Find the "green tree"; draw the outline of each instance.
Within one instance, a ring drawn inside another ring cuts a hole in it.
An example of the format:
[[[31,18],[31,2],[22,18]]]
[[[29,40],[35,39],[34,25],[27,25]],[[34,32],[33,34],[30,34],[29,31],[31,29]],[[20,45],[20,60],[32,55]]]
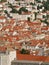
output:
[[[28,17],[27,20],[30,21],[30,17]]]
[[[8,11],[6,10],[3,11],[7,14],[8,14]]]
[[[47,19],[43,20],[40,21],[46,24],[49,25],[49,22],[48,24]]]
[[[43,2],[43,6],[44,6],[46,10],[49,10],[49,0],[46,1],[48,2]]]
[[[32,6],[36,4],[31,2],[30,1],[30,5],[32,5]]]
[[[18,14],[21,14],[23,10],[23,12],[28,12],[28,11],[25,7],[21,7],[18,12],[20,13]]]
[[[24,49],[23,48],[20,52],[22,53],[20,54],[29,54],[29,51]]]
[[[8,2],[8,3],[9,6],[7,6],[13,9],[15,7],[10,3]]]
[[[22,54],[25,54],[26,52],[25,48],[24,50],[23,48],[21,51]]]
[[[13,13],[18,13],[18,11],[17,10],[13,8],[10,12]]]
[[[37,12],[34,12],[35,16],[35,20],[36,20],[37,14]]]
[[[40,3],[42,1],[40,0],[36,0],[36,2]]]
[[[0,0],[0,2],[6,2],[8,0]]]

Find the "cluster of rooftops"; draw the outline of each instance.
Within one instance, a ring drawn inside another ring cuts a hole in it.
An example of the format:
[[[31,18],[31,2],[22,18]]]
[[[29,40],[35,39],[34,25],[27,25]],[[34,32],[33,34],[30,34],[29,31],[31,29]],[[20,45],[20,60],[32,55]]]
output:
[[[10,14],[11,9],[12,9],[13,5],[9,3],[8,4],[10,4],[10,9],[7,4],[7,2],[5,3],[1,3],[0,6],[0,51],[5,52],[8,48],[12,48],[16,50],[17,48],[20,52],[21,49],[29,50],[29,54],[33,55],[34,56],[49,56],[49,18],[47,18],[48,13],[47,15],[48,11],[49,12],[48,10],[43,13],[40,8],[40,10],[37,9],[37,5],[35,6],[34,4],[34,7],[36,8],[32,9],[33,7],[31,5],[27,4],[28,5],[26,6],[26,4],[23,4],[27,7],[27,9],[27,13],[25,7],[24,10],[21,8],[22,7],[22,5],[19,5],[22,3],[19,4],[17,3],[16,5],[16,2],[14,7],[14,8],[13,8],[15,11],[12,13],[12,11]],[[23,11],[22,11],[20,15],[20,13],[18,14],[14,12],[17,10],[15,10],[15,7],[18,11],[20,8],[22,9]],[[39,13],[36,12],[36,14],[39,14],[35,16],[34,12],[35,13],[34,11],[39,11]],[[44,21],[46,20],[46,22],[43,22]],[[31,11],[30,9],[31,6]],[[43,7],[42,10],[44,9]],[[43,15],[44,13],[44,17]],[[25,13],[24,11],[25,10]],[[42,20],[42,23],[41,21]]]

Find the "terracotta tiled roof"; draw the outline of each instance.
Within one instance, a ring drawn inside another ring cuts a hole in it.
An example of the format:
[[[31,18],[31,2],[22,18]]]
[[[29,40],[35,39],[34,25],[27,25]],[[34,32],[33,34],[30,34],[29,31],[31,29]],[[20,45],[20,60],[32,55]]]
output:
[[[0,50],[1,52],[5,52],[6,50],[7,49],[3,46],[1,47],[0,45]]]
[[[0,19],[5,19],[5,16],[0,16]]]

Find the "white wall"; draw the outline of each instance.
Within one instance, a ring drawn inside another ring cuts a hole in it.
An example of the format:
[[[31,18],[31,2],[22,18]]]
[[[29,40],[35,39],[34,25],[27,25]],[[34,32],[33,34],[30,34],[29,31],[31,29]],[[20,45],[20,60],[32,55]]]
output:
[[[30,2],[34,3],[36,1],[34,0],[26,0],[24,1],[29,3]]]
[[[14,1],[16,0],[7,0],[7,2],[12,3],[16,2]]]
[[[1,56],[0,58],[0,65],[1,65]]]
[[[32,13],[30,19],[32,21],[32,23],[35,18],[35,14],[33,13]]]
[[[0,19],[0,22],[5,22],[7,20],[5,19]]]
[[[29,14],[24,15],[22,14],[23,15],[16,14],[12,14],[12,15],[14,19],[23,20],[27,20],[27,18],[31,16],[31,14],[27,15]]]
[[[43,15],[39,14],[38,16],[37,14],[37,18],[38,18],[42,19],[43,17]]]
[[[1,59],[0,57],[1,62],[0,65],[9,65],[8,61],[9,63],[8,59],[9,61],[9,56],[7,55],[2,55],[1,57],[0,55]]]
[[[16,57],[16,51],[11,51],[9,54],[9,65],[11,65],[12,59],[13,61]]]
[[[13,61],[15,57],[16,59],[16,51],[10,51],[9,54],[1,54],[0,57],[0,65],[11,65],[12,59]]]

